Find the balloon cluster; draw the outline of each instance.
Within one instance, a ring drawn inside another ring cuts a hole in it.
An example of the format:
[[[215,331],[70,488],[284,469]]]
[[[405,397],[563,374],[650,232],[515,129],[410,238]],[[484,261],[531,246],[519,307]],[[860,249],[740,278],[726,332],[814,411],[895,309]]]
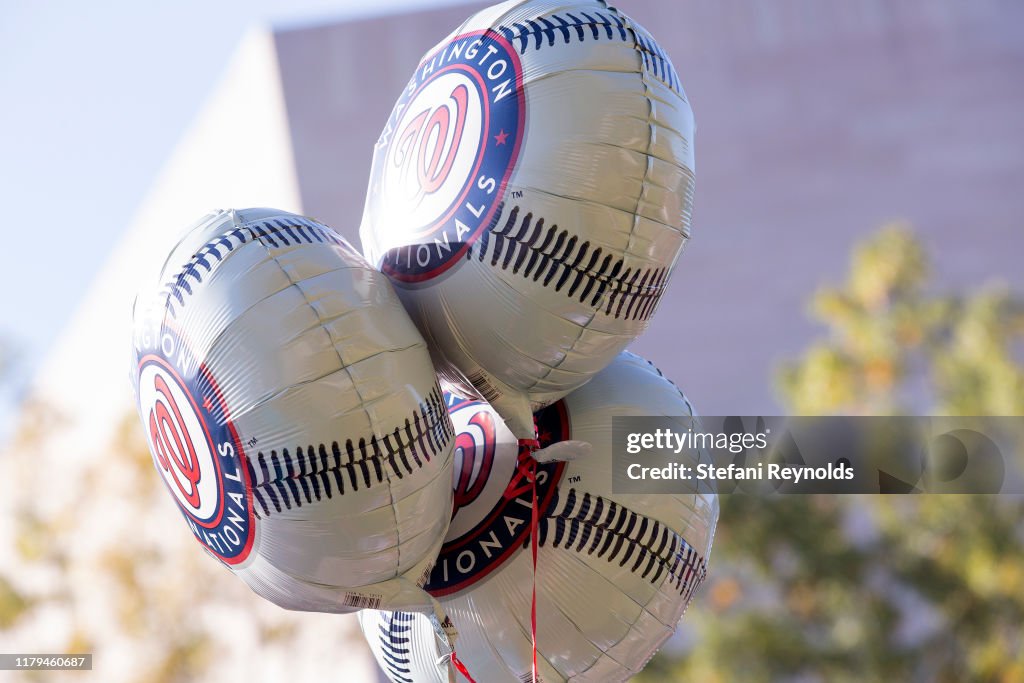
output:
[[[673,632],[697,586],[703,581],[718,511],[717,498],[704,482],[694,482],[686,493],[653,495],[617,494],[612,491],[612,417],[662,415],[678,419],[677,430],[684,432],[694,411],[685,396],[645,360],[625,351],[587,384],[538,414],[538,428],[547,439],[577,439],[593,444],[593,452],[566,463],[546,463],[539,468],[537,490],[543,512],[538,524],[537,613],[538,680],[622,681],[640,670]],[[531,588],[534,564],[522,541],[529,532],[530,501],[503,496],[516,472],[517,442],[487,403],[449,397],[448,401],[458,437],[455,461],[455,511],[441,553],[426,586],[459,628],[458,655],[478,681],[516,683],[531,680]],[[393,683],[407,681],[447,683],[451,649],[436,637],[425,616],[404,611],[361,611],[359,620],[376,659]]]
[[[316,220],[270,209],[225,210],[206,217],[172,249],[157,277],[143,286],[134,305],[131,378],[155,467],[197,541],[260,595],[288,609],[359,613],[364,633],[387,676],[396,683],[454,680],[457,673],[483,681],[623,680],[640,670],[672,632],[704,576],[718,514],[716,493],[702,484],[675,495],[631,496],[612,491],[612,416],[658,415],[688,424],[695,413],[686,397],[651,364],[623,349],[648,327],[690,230],[693,189],[693,115],[671,62],[647,30],[601,0],[515,0],[478,12],[424,57],[396,104],[376,145],[361,230],[363,256]]]

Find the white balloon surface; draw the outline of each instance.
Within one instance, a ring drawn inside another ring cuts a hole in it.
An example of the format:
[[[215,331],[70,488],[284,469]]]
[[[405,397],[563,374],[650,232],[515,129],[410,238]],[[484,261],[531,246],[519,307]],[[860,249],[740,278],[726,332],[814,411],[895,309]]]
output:
[[[337,612],[390,605],[402,609],[429,609],[430,599],[420,588],[446,534],[452,497],[450,482],[454,434],[424,341],[393,292],[391,284],[331,229],[307,218],[267,208],[217,212],[206,217],[171,251],[161,271],[139,295],[134,306],[131,377],[156,470],[197,541],[262,596],[288,609]]]
[[[531,413],[585,383],[649,326],[690,230],[694,186],[693,113],[671,61],[648,31],[601,0],[517,0],[487,8],[472,16],[425,56],[399,98],[376,145],[360,236],[365,256],[396,283],[399,295],[428,342],[443,382],[459,394],[489,400],[518,438],[532,439]]]

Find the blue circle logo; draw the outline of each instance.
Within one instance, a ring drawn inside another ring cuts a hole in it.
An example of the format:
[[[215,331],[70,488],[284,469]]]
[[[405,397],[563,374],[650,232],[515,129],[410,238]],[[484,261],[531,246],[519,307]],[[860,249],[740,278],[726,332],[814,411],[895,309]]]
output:
[[[367,207],[372,214],[380,269],[400,283],[417,283],[433,279],[454,266],[489,225],[519,155],[525,124],[525,100],[518,52],[500,35],[490,30],[459,35],[422,61],[396,105],[376,146]]]
[[[247,558],[253,545],[255,524],[244,453],[216,382],[208,368],[193,361],[186,346],[172,330],[164,327],[154,348],[139,355],[137,395],[153,463],[196,538],[213,554],[228,565],[239,564]]]

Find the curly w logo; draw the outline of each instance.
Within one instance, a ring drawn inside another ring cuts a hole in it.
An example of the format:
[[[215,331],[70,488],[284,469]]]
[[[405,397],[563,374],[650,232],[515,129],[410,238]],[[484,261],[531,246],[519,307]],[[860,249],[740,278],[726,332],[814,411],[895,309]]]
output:
[[[150,436],[155,458],[165,473],[169,474],[181,496],[190,506],[196,509],[200,507],[200,497],[198,485],[203,476],[194,445],[177,403],[164,377],[160,375],[154,375],[154,383],[157,399],[150,410],[149,419]]]
[[[416,115],[405,127],[398,136],[392,162],[405,181],[405,186],[417,188],[416,197],[420,198],[425,194],[432,194],[442,187],[448,178],[457,157],[465,128],[469,93],[467,86],[460,83],[453,88],[445,101],[436,107],[425,109]]]
[[[454,491],[454,506],[453,515],[459,509],[470,505],[478,498],[487,482],[493,466],[497,439],[494,419],[490,412],[482,410],[473,415],[468,422],[467,430],[459,433],[456,438],[455,451],[456,462],[461,464],[457,469]]]

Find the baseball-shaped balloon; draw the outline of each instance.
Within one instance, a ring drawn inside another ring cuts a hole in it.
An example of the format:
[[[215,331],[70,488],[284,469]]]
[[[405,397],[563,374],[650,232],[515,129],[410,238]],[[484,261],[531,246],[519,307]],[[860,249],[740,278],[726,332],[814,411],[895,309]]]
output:
[[[678,431],[685,432],[694,413],[686,397],[645,360],[625,352],[590,382],[537,415],[541,439],[557,440],[566,436],[593,444],[593,452],[570,462],[539,465],[537,492],[541,505],[537,570],[537,624],[538,674],[543,681],[622,681],[640,670],[672,633],[700,582],[704,579],[718,513],[717,497],[707,482],[694,480],[685,494],[636,495],[612,493],[612,417],[617,416],[660,416],[679,419]],[[454,517],[427,587],[459,627],[458,656],[475,678],[490,683],[516,683],[530,679],[532,661],[531,622],[532,557],[528,544],[532,496],[528,493],[509,498],[505,494],[516,475],[517,442],[485,404],[459,400],[451,406],[457,437]],[[404,612],[365,611],[359,614],[363,630],[379,663],[392,681],[448,681],[448,645],[438,640],[425,617]],[[679,461],[692,466],[710,457],[705,451],[682,452]]]
[[[171,251],[157,278],[142,289],[134,305],[131,377],[154,465],[196,540],[260,595],[285,608],[338,613],[385,605],[428,610],[431,601],[420,587],[446,534],[452,497],[450,484],[454,433],[423,339],[397,299],[389,282],[331,229],[308,218],[268,209],[217,212],[206,217]]]
[[[693,114],[671,61],[651,35],[630,18],[600,0],[515,0],[476,13],[425,56],[399,98],[376,145],[360,236],[365,256],[396,283],[399,295],[429,343],[443,381],[457,392],[489,400],[519,438],[533,438],[530,413],[581,386],[647,328],[689,233],[694,187]]]

